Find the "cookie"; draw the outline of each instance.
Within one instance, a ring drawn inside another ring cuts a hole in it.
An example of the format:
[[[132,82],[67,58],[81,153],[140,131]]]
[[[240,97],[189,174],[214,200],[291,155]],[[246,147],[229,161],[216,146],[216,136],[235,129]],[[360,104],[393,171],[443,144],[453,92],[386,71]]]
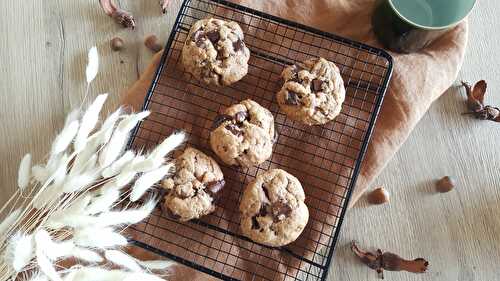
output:
[[[280,169],[272,169],[257,176],[254,181],[250,182],[244,191],[240,205],[241,219],[241,229],[243,234],[254,241],[268,246],[277,247],[285,245],[295,241],[304,229],[308,221],[309,215],[308,209],[304,202],[305,195],[299,180],[285,171]]]
[[[194,23],[188,35],[182,50],[181,60],[185,70],[193,75],[195,78],[208,84],[219,85],[229,85],[243,78],[248,73],[248,61],[250,56],[250,52],[243,41],[244,37],[242,29],[236,22],[230,21],[225,21],[218,19],[210,18],[200,20]]]
[[[263,163],[271,156],[274,138],[274,119],[270,111],[251,100],[247,99],[226,109],[223,113],[215,118],[210,135],[210,144],[212,149],[225,164],[232,165],[236,165],[245,167],[249,167]]]
[[[338,68],[334,63],[322,58],[315,58],[304,61],[302,65],[292,65],[285,68],[282,72],[282,77],[285,83],[277,94],[277,100],[281,109],[290,118],[308,125],[319,125],[324,124],[332,120],[340,113],[342,104],[345,99],[345,90],[343,81]]]
[[[182,154],[175,159],[176,172],[172,177],[163,181],[162,185],[166,192],[164,199],[164,206],[169,216],[180,221],[186,221],[199,218],[212,212],[215,210],[215,202],[225,183],[222,172],[215,160],[196,149],[192,148],[187,148]]]

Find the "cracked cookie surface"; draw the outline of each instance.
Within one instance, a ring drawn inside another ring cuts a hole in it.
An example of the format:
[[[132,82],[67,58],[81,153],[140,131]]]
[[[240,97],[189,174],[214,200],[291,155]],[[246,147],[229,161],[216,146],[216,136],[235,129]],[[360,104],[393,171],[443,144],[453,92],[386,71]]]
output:
[[[220,115],[215,118],[213,125],[213,129],[210,135],[210,144],[212,149],[225,164],[232,165],[237,165],[245,167],[249,167],[263,163],[271,156],[273,143],[275,137],[274,118],[270,111],[251,100],[247,99],[229,107]]]
[[[250,50],[245,46],[243,32],[240,26],[235,22],[211,18],[200,20],[194,23],[188,35],[182,51],[181,59],[185,70],[190,73],[196,78],[208,84],[219,85],[229,85],[243,78],[248,73],[248,61],[250,57]]]
[[[196,149],[189,147],[179,156],[175,159],[176,173],[170,178],[164,180],[162,184],[166,192],[164,199],[164,206],[169,216],[180,221],[186,221],[199,218],[214,211],[216,198],[220,194],[225,183],[222,172],[215,160]]]
[[[313,58],[306,61],[299,65],[292,65],[285,68],[282,72],[282,77],[285,83],[277,94],[277,101],[282,111],[286,113],[290,118],[308,125],[319,125],[324,124],[334,119],[340,113],[342,104],[345,98],[345,90],[343,81],[338,68],[334,63],[322,58]]]
[[[240,205],[241,219],[241,229],[243,234],[254,241],[263,244],[274,247],[282,246],[295,241],[304,229],[308,221],[309,215],[308,209],[304,202],[305,195],[301,185],[297,178],[283,170],[279,169],[272,169],[257,176],[254,181],[250,182],[245,189],[243,195]]]

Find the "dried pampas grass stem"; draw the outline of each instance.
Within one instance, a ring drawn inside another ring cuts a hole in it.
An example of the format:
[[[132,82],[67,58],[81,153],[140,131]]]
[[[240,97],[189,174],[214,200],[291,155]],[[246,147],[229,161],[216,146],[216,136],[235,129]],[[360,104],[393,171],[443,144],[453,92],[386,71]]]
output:
[[[150,190],[173,170],[174,164],[169,161],[168,154],[185,141],[185,133],[178,132],[170,136],[149,152],[125,150],[131,132],[140,122],[149,116],[149,111],[127,114],[120,108],[105,118],[100,127],[99,117],[108,94],[98,95],[84,112],[81,108],[68,114],[64,126],[53,142],[46,163],[33,165],[31,154],[26,154],[19,164],[17,190],[0,210],[0,258],[0,281],[15,280],[34,280],[38,281],[53,280],[95,280],[96,275],[101,280],[163,280],[150,272],[156,270],[166,271],[171,265],[171,261],[140,261],[121,251],[120,247],[127,246],[127,238],[123,231],[128,225],[140,222],[149,216],[158,203],[158,199],[148,194]],[[99,65],[98,49],[94,47],[89,51],[86,80],[89,85],[96,77]]]

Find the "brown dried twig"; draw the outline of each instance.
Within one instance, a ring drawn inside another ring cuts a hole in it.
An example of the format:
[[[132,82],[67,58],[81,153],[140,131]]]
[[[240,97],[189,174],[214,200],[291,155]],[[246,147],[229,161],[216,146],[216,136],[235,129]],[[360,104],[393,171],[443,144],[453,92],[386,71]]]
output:
[[[168,11],[167,10],[170,0],[160,0],[160,5],[162,9],[162,11],[164,14]]]
[[[372,269],[376,270],[380,278],[384,279],[383,270],[394,271],[404,271],[416,273],[422,273],[426,272],[428,266],[428,262],[423,258],[419,258],[412,260],[406,260],[395,254],[388,252],[382,252],[379,248],[375,253],[371,252],[366,252],[358,248],[358,247],[355,241],[352,241],[351,246],[351,250],[359,257],[362,262]]]
[[[132,14],[124,10],[123,10],[115,4],[113,0],[99,0],[99,2],[104,11],[107,15],[111,17],[119,24],[126,28],[129,28],[134,29],[136,24],[135,25],[135,20]]]
[[[484,105],[484,99],[486,92],[487,88],[487,84],[485,80],[480,80],[472,86],[468,83],[463,81],[461,83],[464,88],[465,88],[467,96],[467,106],[470,111],[463,114],[472,114],[477,118],[481,120],[490,120],[496,122],[500,122],[500,108],[488,105]]]

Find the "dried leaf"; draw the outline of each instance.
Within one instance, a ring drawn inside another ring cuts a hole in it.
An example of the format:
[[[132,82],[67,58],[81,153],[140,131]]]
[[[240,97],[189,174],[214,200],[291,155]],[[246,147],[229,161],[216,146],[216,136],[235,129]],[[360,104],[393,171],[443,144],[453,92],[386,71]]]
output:
[[[383,252],[379,249],[374,253],[370,252],[366,252],[358,248],[355,241],[352,241],[351,245],[351,249],[360,260],[369,267],[377,271],[381,279],[383,279],[383,270],[394,271],[404,271],[416,273],[422,273],[426,272],[428,266],[428,262],[424,259],[420,258],[413,260],[406,260],[395,254],[388,252]]]
[[[479,80],[481,81],[476,82],[472,89],[472,94],[473,98],[483,104],[484,102],[484,98],[487,88],[487,84],[485,80]]]
[[[88,55],[88,62],[86,70],[86,80],[89,85],[95,78],[98,72],[99,64],[99,57],[98,52],[96,47],[94,46],[89,50]]]
[[[31,163],[32,159],[31,154],[27,153],[23,158],[20,163],[18,173],[18,186],[21,191],[23,191],[28,185],[30,180],[31,174]]]

